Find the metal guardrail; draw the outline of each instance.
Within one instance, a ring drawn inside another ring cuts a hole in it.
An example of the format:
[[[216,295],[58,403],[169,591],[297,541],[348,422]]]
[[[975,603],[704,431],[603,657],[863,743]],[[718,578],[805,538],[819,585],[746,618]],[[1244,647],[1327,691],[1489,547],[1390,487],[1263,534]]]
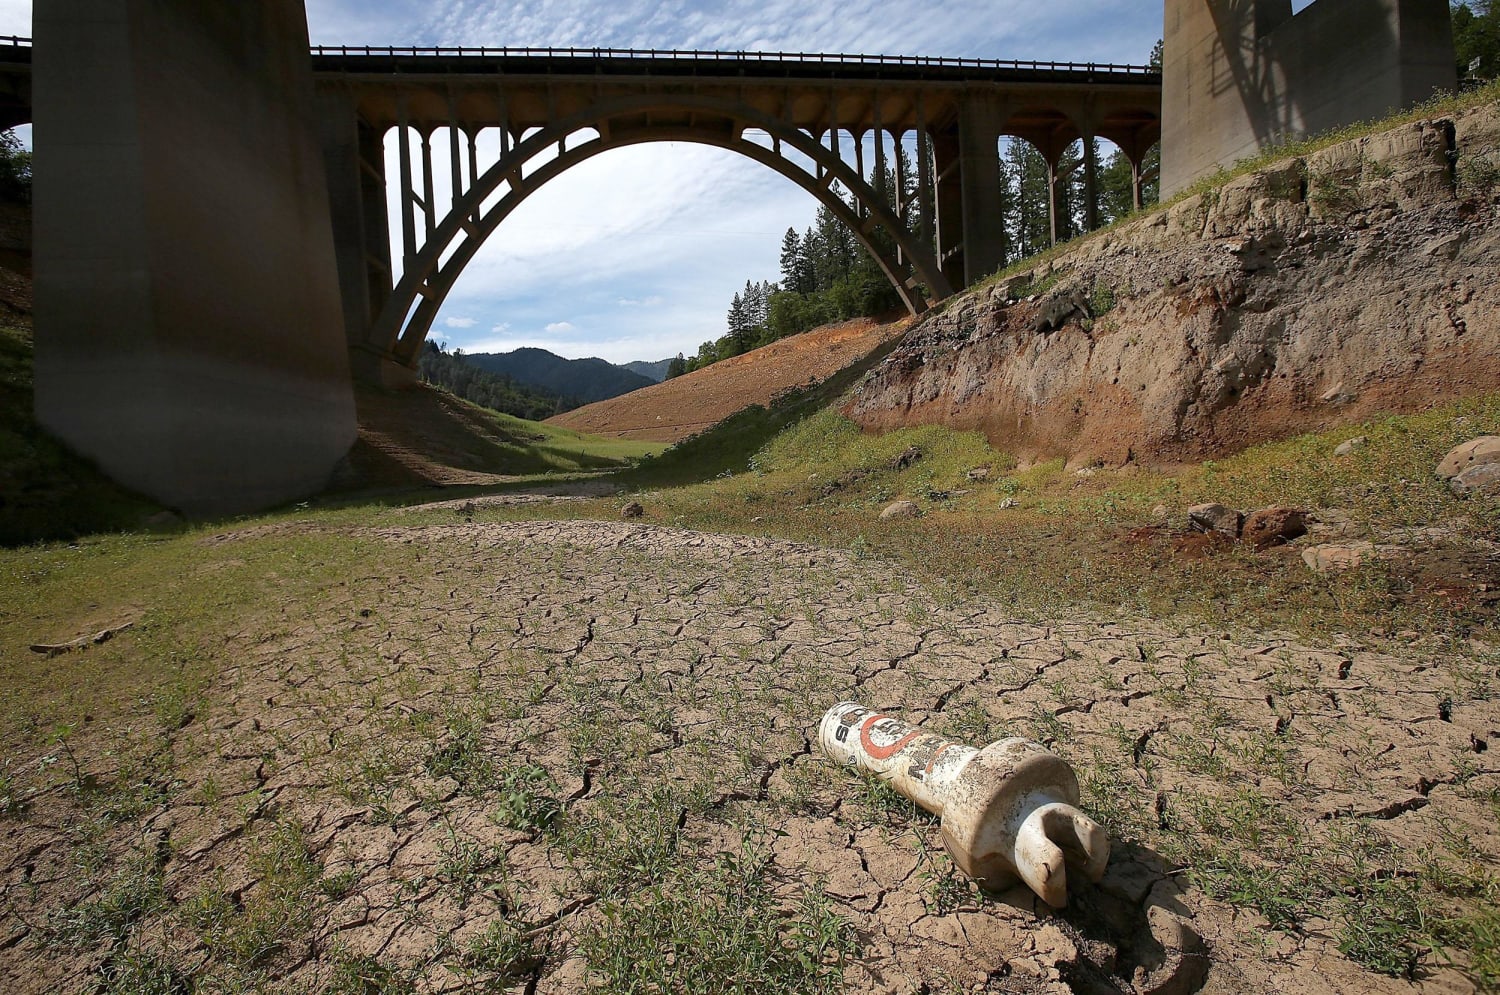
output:
[[[343,46],[317,45],[310,48],[314,56],[376,56],[508,58],[579,58],[602,59],[710,61],[733,63],[755,62],[760,63],[781,62],[876,66],[931,67],[964,69],[1118,73],[1147,76],[1160,72],[1156,67],[1113,63],[1079,63],[1027,60],[997,60],[973,58],[786,52],[594,48],[500,48],[457,46]],[[0,46],[32,47],[31,37],[0,35]]]
[[[957,68],[961,69],[1099,72],[1151,75],[1160,71],[1152,66],[1105,63],[1079,63],[939,57],[837,54],[829,53],[591,48],[524,48],[380,46],[334,46],[321,45],[311,47],[315,56],[431,56],[497,58],[509,57],[650,60],[715,61],[730,63],[758,63],[781,62],[836,64],[856,66],[891,66]]]

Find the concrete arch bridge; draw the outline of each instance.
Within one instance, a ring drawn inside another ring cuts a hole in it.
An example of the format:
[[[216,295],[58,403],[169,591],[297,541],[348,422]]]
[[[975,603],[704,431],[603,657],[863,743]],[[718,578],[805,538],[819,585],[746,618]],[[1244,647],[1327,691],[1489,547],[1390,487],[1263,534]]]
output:
[[[611,149],[657,141],[695,142],[734,151],[789,178],[841,219],[870,251],[913,314],[996,268],[1005,256],[998,141],[1003,135],[1030,141],[1046,159],[1055,192],[1059,158],[1075,140],[1099,137],[1117,144],[1134,165],[1138,198],[1141,162],[1160,135],[1160,75],[1146,67],[853,56],[611,50],[355,49],[314,48],[313,66],[346,331],[357,376],[387,384],[409,379],[440,305],[484,240],[530,195],[571,167]],[[883,176],[891,159],[918,182],[913,204],[865,178]],[[394,130],[400,148],[396,176],[386,176],[385,142]],[[454,195],[444,213],[434,198],[435,176],[441,172]],[[1092,187],[1097,167],[1090,153],[1085,162],[1086,182]],[[498,131],[498,153],[478,135]]]

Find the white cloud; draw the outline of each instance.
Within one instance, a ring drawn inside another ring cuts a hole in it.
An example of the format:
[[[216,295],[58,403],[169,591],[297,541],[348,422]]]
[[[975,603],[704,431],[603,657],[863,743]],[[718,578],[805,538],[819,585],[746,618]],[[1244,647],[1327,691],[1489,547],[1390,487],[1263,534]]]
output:
[[[445,327],[453,329],[466,329],[471,328],[478,324],[478,320],[471,317],[447,317],[444,322]]]
[[[644,307],[658,307],[664,303],[665,298],[659,295],[653,295],[641,299],[631,298],[620,298],[617,302],[618,306],[623,308]]]
[[[511,327],[509,323],[498,323],[492,326],[491,331],[493,333],[503,334],[508,331]]]
[[[567,335],[572,333],[577,330],[575,326],[569,322],[565,321],[548,323],[543,330],[548,334],[553,335]]]

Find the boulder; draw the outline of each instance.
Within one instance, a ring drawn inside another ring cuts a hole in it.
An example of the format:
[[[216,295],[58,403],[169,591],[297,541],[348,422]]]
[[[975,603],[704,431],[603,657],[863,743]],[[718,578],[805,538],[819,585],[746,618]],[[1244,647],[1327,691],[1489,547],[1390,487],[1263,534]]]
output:
[[[1232,537],[1239,537],[1242,518],[1240,512],[1217,503],[1205,503],[1190,507],[1187,512],[1190,529],[1201,532],[1216,532]]]
[[[972,482],[978,482],[987,481],[991,475],[991,468],[987,466],[981,466],[970,469],[966,474],[966,478]]]
[[[1449,488],[1456,496],[1465,497],[1476,495],[1491,497],[1500,497],[1500,462],[1471,465],[1449,480]]]
[[[629,519],[642,517],[644,513],[644,508],[639,502],[631,501],[622,507],[620,513],[622,518]]]
[[[1366,436],[1357,436],[1347,440],[1335,447],[1333,454],[1340,457],[1349,455],[1352,451],[1365,445],[1368,440]]]
[[[1452,449],[1437,466],[1436,473],[1442,479],[1451,480],[1472,467],[1500,462],[1500,436],[1480,436]]]
[[[881,512],[879,516],[881,520],[917,517],[920,513],[918,506],[913,502],[908,500],[899,500],[885,507]]]
[[[1302,510],[1288,507],[1272,507],[1255,511],[1245,522],[1242,532],[1242,538],[1253,545],[1259,551],[1291,541],[1307,533],[1305,514]]]
[[[1355,568],[1375,557],[1376,551],[1373,543],[1361,541],[1341,544],[1326,544],[1309,547],[1303,551],[1302,557],[1308,568],[1319,574],[1331,574]]]

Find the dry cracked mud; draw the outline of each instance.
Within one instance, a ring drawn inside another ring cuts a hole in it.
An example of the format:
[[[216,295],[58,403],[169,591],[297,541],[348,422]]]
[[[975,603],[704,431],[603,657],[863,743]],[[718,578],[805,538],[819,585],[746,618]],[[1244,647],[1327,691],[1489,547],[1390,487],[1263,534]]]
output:
[[[64,754],[12,758],[28,811],[0,820],[0,991],[87,991],[150,975],[166,990],[448,991],[509,989],[560,993],[636,977],[640,990],[720,990],[692,968],[791,979],[779,990],[889,992],[1469,992],[1462,951],[1422,956],[1409,981],[1370,971],[1339,951],[1361,937],[1356,896],[1336,888],[1274,924],[1236,891],[1258,878],[1347,871],[1349,880],[1397,883],[1420,861],[1466,860],[1493,869],[1500,857],[1493,798],[1500,779],[1494,657],[1340,647],[1084,621],[1017,622],[1000,606],[925,587],[881,564],[810,546],[622,522],[463,523],[349,530],[351,538],[391,551],[320,597],[269,607],[254,626],[225,622],[221,670],[199,706],[149,747],[172,756],[143,798],[110,819],[75,786],[122,782],[140,755],[82,730]],[[933,820],[817,756],[809,739],[826,707],[850,697],[975,743],[1013,733],[1039,738],[1078,767],[1086,806],[1117,840],[1107,878],[1056,913],[1021,891],[983,897],[952,873]],[[223,556],[259,537],[244,532],[205,545]],[[772,951],[765,962],[736,959],[740,950]]]

